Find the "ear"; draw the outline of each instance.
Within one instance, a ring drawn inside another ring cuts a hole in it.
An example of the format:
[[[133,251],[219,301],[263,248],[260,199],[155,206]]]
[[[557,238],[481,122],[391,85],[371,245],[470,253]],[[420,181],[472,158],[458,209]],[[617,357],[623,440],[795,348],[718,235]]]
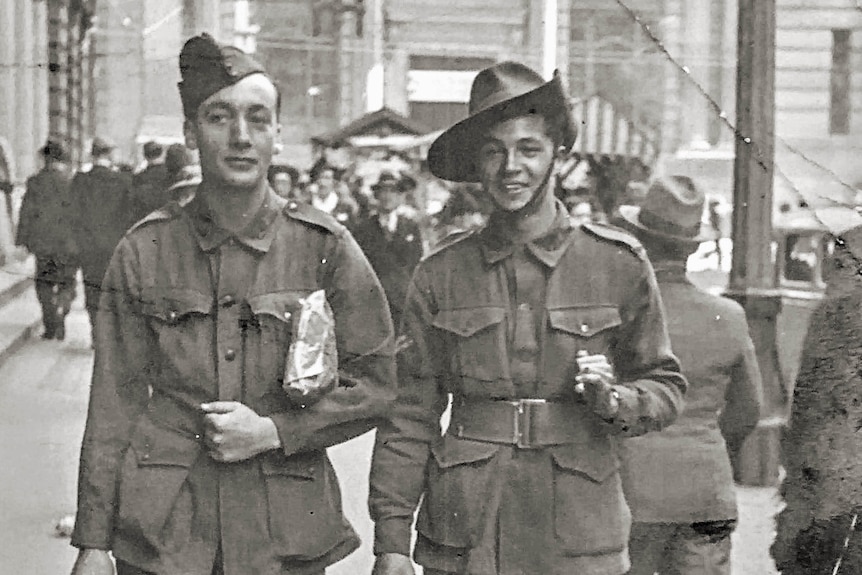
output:
[[[188,148],[191,150],[198,150],[197,134],[196,127],[193,121],[185,118],[183,126],[183,129],[186,146]]]

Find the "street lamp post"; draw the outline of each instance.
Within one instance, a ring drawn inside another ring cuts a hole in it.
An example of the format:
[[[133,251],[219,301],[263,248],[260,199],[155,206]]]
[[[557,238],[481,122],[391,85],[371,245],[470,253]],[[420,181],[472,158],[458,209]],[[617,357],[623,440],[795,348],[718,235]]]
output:
[[[774,167],[775,0],[739,0],[738,12],[736,122],[736,154],[734,168],[733,256],[728,295],[741,303],[746,310],[752,338],[755,344],[764,386],[764,408],[758,428],[746,444],[736,464],[738,481],[746,484],[771,485],[778,480],[780,431],[786,419],[788,400],[777,353],[777,320],[781,307],[781,298],[775,284],[772,250],[772,198]]]

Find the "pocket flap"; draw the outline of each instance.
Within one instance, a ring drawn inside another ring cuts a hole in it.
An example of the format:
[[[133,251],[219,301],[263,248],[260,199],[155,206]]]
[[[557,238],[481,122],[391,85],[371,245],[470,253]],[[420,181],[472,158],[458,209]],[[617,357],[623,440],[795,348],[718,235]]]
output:
[[[618,326],[622,323],[618,307],[614,306],[596,306],[592,307],[574,307],[548,310],[550,324],[555,329],[585,337],[591,337],[604,330]]]
[[[310,294],[308,292],[288,291],[283,291],[256,295],[248,299],[248,303],[251,310],[255,315],[268,315],[284,322],[289,322],[294,314],[298,312],[301,307],[300,299]]]
[[[318,475],[319,470],[323,465],[323,458],[321,452],[295,455],[286,458],[281,451],[274,451],[265,455],[261,460],[261,470],[264,475],[271,476],[287,476],[309,480],[314,480]]]
[[[145,288],[142,292],[142,310],[145,314],[159,319],[168,323],[174,323],[186,316],[193,313],[197,313],[206,315],[211,313],[213,305],[212,297],[192,289],[151,287],[153,288]]]
[[[468,337],[490,326],[500,323],[505,318],[505,309],[497,307],[474,308],[447,310],[441,310],[435,315],[433,326],[451,332],[463,337]]]
[[[607,449],[603,449],[586,444],[570,444],[554,447],[550,449],[553,458],[557,466],[567,471],[580,473],[598,483],[602,483],[613,475],[620,468],[620,462],[615,452],[610,450],[609,443],[603,443]]]
[[[500,446],[496,444],[460,439],[446,434],[441,442],[431,448],[431,452],[439,467],[446,468],[488,460],[494,456],[499,450]]]
[[[201,451],[201,445],[198,440],[181,432],[159,427],[148,419],[143,419],[137,426],[133,434],[130,446],[134,452],[139,466],[162,466],[191,467]]]

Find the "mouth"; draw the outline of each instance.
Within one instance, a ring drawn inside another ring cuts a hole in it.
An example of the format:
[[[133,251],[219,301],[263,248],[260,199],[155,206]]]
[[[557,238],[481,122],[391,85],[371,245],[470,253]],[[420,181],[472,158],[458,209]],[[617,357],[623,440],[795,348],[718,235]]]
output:
[[[511,194],[518,193],[522,191],[528,187],[525,184],[516,182],[508,183],[503,182],[502,187],[506,192]]]
[[[225,163],[231,168],[244,171],[252,169],[257,166],[258,162],[256,159],[236,156],[230,156],[225,158]]]

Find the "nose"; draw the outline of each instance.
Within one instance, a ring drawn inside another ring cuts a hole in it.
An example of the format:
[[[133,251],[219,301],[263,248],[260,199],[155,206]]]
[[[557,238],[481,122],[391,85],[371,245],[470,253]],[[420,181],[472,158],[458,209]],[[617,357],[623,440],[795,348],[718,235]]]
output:
[[[504,173],[510,174],[515,173],[519,171],[519,158],[518,154],[517,149],[513,147],[507,151],[506,156],[506,162],[504,166]]]
[[[239,148],[246,148],[251,146],[250,135],[248,123],[244,118],[240,116],[233,122],[231,132],[231,146]]]

